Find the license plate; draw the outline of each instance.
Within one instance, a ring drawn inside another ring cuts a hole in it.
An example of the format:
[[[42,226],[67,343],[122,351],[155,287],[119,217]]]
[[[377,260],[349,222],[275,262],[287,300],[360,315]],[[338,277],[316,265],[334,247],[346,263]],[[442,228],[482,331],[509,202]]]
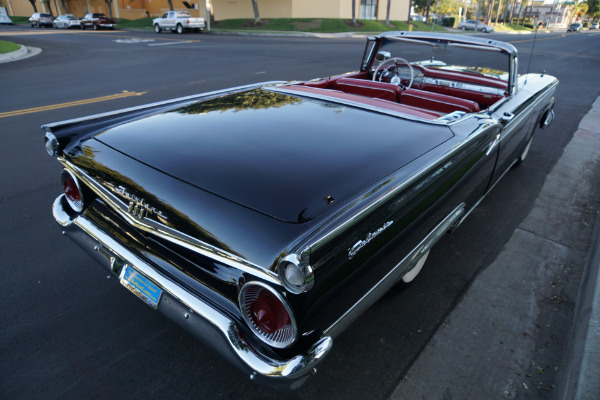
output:
[[[162,292],[162,290],[142,274],[128,265],[125,265],[121,272],[120,279],[120,283],[128,289],[144,302],[156,310],[158,306]]]

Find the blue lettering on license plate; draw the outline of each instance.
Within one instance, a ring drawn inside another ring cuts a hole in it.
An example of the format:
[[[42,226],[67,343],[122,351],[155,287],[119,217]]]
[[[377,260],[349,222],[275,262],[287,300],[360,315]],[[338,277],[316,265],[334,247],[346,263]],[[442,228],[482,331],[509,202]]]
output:
[[[122,270],[120,277],[120,283],[127,288],[147,304],[156,310],[158,306],[162,292],[162,290],[142,274],[128,265],[125,265]]]

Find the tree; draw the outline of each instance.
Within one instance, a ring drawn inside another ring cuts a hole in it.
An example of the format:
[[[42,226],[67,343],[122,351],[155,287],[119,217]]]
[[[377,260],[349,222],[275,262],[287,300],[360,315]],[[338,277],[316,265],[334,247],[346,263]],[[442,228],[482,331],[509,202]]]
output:
[[[53,13],[50,0],[42,0],[42,3],[46,3],[46,5],[48,9],[48,13],[52,15],[54,15],[54,13]]]
[[[600,0],[588,0],[584,3],[588,5],[587,15],[591,16],[593,18],[600,18]]]
[[[172,11],[174,10],[172,2],[172,0],[167,0],[169,6],[169,10]]]
[[[37,11],[38,13],[36,5],[36,0],[29,0],[29,1],[31,4],[33,8],[35,14]]]
[[[67,5],[66,7],[66,2],[65,0],[61,0],[61,4],[64,12],[66,14],[70,13],[68,11]]]
[[[110,18],[113,18],[113,11],[112,4],[113,0],[104,0],[107,6]]]
[[[391,0],[388,0],[387,4],[386,17],[386,25],[391,25],[390,22],[390,14],[391,4]]]
[[[352,0],[352,24],[355,25],[357,23],[356,18],[356,0]]]
[[[254,13],[255,21],[255,25],[260,23],[261,21],[261,20],[258,7],[257,0],[252,0],[252,4]]]

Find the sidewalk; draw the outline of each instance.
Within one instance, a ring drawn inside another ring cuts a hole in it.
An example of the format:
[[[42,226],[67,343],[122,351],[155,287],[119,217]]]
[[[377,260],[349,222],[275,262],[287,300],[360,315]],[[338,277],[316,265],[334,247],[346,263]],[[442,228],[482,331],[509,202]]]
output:
[[[458,305],[440,326],[428,344],[392,393],[390,400],[415,399],[489,399],[554,398],[564,400],[600,400],[600,226],[599,203],[600,183],[600,97],[581,121],[571,141],[546,179],[532,210],[517,229],[496,260],[479,274]],[[557,282],[557,276],[568,277],[568,265],[573,260],[586,260],[579,293],[564,293]],[[567,350],[552,345],[553,326],[571,324],[572,329]],[[573,321],[561,320],[554,312],[543,314],[543,307],[569,307],[574,300],[576,304]],[[585,231],[581,224],[592,226],[587,231],[590,247],[577,249],[572,245]],[[551,355],[558,361],[549,367],[539,359]],[[537,131],[537,140],[543,140],[544,131]]]

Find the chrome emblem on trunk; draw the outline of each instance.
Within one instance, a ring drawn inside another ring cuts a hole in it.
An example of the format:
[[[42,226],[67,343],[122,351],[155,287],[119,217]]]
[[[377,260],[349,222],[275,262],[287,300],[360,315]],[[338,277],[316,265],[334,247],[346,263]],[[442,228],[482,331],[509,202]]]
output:
[[[116,193],[128,200],[129,200],[127,211],[130,214],[136,217],[141,219],[145,218],[149,215],[157,215],[163,219],[167,219],[167,216],[160,210],[150,205],[146,200],[131,193],[127,191],[126,187],[120,186],[116,187],[113,185],[109,184],[109,187]]]

